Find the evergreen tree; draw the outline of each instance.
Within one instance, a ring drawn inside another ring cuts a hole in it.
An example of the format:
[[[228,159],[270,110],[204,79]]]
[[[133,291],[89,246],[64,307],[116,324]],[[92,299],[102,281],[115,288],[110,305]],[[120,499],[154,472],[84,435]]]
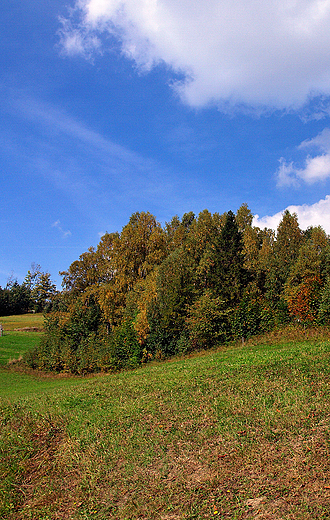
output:
[[[213,290],[216,296],[219,296],[230,307],[237,304],[244,288],[248,281],[248,274],[244,266],[242,234],[238,229],[235,217],[232,211],[228,211],[225,222],[218,239],[214,245],[213,262],[213,266],[210,275],[210,286]]]

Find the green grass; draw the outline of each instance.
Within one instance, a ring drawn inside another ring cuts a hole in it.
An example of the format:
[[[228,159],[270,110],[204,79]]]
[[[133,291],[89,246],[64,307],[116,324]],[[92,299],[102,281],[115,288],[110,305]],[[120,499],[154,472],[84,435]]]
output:
[[[18,371],[0,369],[0,399],[8,399],[11,401],[23,398],[43,394],[58,389],[63,390],[64,388],[73,386],[80,382],[80,378],[66,377],[60,376],[54,377],[44,374],[37,376],[35,374],[31,374]]]
[[[23,315],[0,317],[0,323],[2,324],[4,331],[3,336],[0,336],[0,367],[7,365],[9,361],[17,359],[40,342],[41,332],[35,332],[36,329],[42,330],[44,319],[42,314],[25,314]],[[0,385],[1,383],[1,374],[0,376]]]
[[[12,331],[8,332],[5,332],[4,336],[0,336],[0,366],[6,366],[10,360],[18,359],[19,357],[24,355],[24,353],[31,349],[39,343],[41,335],[40,333],[30,332],[17,332]]]
[[[0,518],[11,520],[105,519],[126,520],[233,519],[310,520],[330,518],[330,429],[330,345],[327,339],[267,342],[223,349],[189,358],[148,365],[138,370],[111,375],[80,378],[39,377],[7,371],[8,382],[12,376],[13,393],[2,389],[1,411]]]
[[[26,396],[38,394],[67,386],[69,387],[75,384],[75,378],[71,378],[61,376],[55,377],[49,374],[41,374],[25,371],[12,366],[14,362],[39,343],[43,333],[29,330],[37,328],[42,329],[44,319],[42,314],[27,314],[23,315],[0,317],[0,321],[3,325],[5,330],[4,334],[0,339],[0,398],[26,397]],[[16,330],[21,328],[25,330]]]

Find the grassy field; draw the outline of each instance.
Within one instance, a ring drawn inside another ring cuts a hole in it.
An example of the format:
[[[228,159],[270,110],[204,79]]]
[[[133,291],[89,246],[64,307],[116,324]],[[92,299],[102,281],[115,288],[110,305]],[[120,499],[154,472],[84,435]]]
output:
[[[8,316],[0,317],[0,322],[3,326],[5,332],[9,331],[13,331],[17,329],[31,328],[35,328],[42,329],[43,325],[44,319],[43,315],[39,313],[34,314],[30,313],[28,314],[18,315],[12,316]]]
[[[0,322],[4,327],[4,334],[0,339],[0,398],[10,398],[8,399],[20,398],[32,395],[41,394],[58,388],[69,387],[76,384],[76,379],[61,376],[55,377],[49,374],[32,374],[25,370],[17,370],[13,363],[22,357],[24,353],[33,348],[40,340],[42,336],[42,332],[35,332],[34,328],[42,331],[44,318],[42,314],[30,314],[5,317],[0,317]]]
[[[0,488],[0,518],[8,520],[106,519],[125,520],[237,519],[280,520],[330,519],[330,341],[317,337],[311,339],[272,340],[226,348],[189,358],[148,365],[138,370],[111,375],[100,375],[88,378],[53,377],[0,370],[12,383],[13,391],[1,389]]]
[[[0,367],[6,365],[10,360],[17,359],[27,351],[34,347],[40,340],[41,332],[36,332],[36,330],[42,330],[43,326],[43,314],[27,314],[25,315],[10,316],[0,317],[0,324],[2,324],[4,331],[3,336],[0,336]],[[0,377],[0,386],[1,384],[1,375]]]
[[[10,360],[17,359],[21,356],[27,351],[34,347],[40,340],[40,333],[30,332],[31,333],[23,332],[19,332],[11,331],[6,333],[0,337],[0,366],[5,366]]]

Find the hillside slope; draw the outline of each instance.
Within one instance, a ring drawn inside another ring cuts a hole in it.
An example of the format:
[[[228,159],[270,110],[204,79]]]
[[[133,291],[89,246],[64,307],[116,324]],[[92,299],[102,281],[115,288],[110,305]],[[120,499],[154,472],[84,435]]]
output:
[[[1,464],[0,473],[1,519],[70,519],[167,520],[224,518],[237,519],[330,519],[329,421],[330,417],[330,344],[328,340],[309,339],[304,341],[286,341],[231,347],[189,358],[145,366],[139,370],[111,375],[72,379],[69,387],[65,378],[62,384],[46,389],[48,379],[43,380],[43,391],[21,397],[3,398],[1,402]]]

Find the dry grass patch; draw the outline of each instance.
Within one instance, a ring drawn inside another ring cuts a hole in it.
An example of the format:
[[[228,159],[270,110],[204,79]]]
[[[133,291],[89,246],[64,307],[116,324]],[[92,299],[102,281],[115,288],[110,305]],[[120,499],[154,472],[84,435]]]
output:
[[[5,333],[6,331],[23,330],[28,331],[32,329],[37,329],[37,331],[43,330],[44,321],[44,317],[42,313],[28,313],[28,314],[5,316],[0,317],[0,322],[3,326]]]
[[[25,519],[38,520],[51,518],[53,520],[71,518],[74,513],[77,487],[80,480],[79,469],[75,463],[72,454],[75,450],[65,431],[65,426],[58,421],[54,424],[48,417],[38,417],[37,422],[35,417],[21,408],[17,407],[15,417],[6,417],[2,409],[1,439],[1,452],[2,457],[0,478],[8,483],[6,487],[2,488],[1,517],[10,520],[21,520]]]

